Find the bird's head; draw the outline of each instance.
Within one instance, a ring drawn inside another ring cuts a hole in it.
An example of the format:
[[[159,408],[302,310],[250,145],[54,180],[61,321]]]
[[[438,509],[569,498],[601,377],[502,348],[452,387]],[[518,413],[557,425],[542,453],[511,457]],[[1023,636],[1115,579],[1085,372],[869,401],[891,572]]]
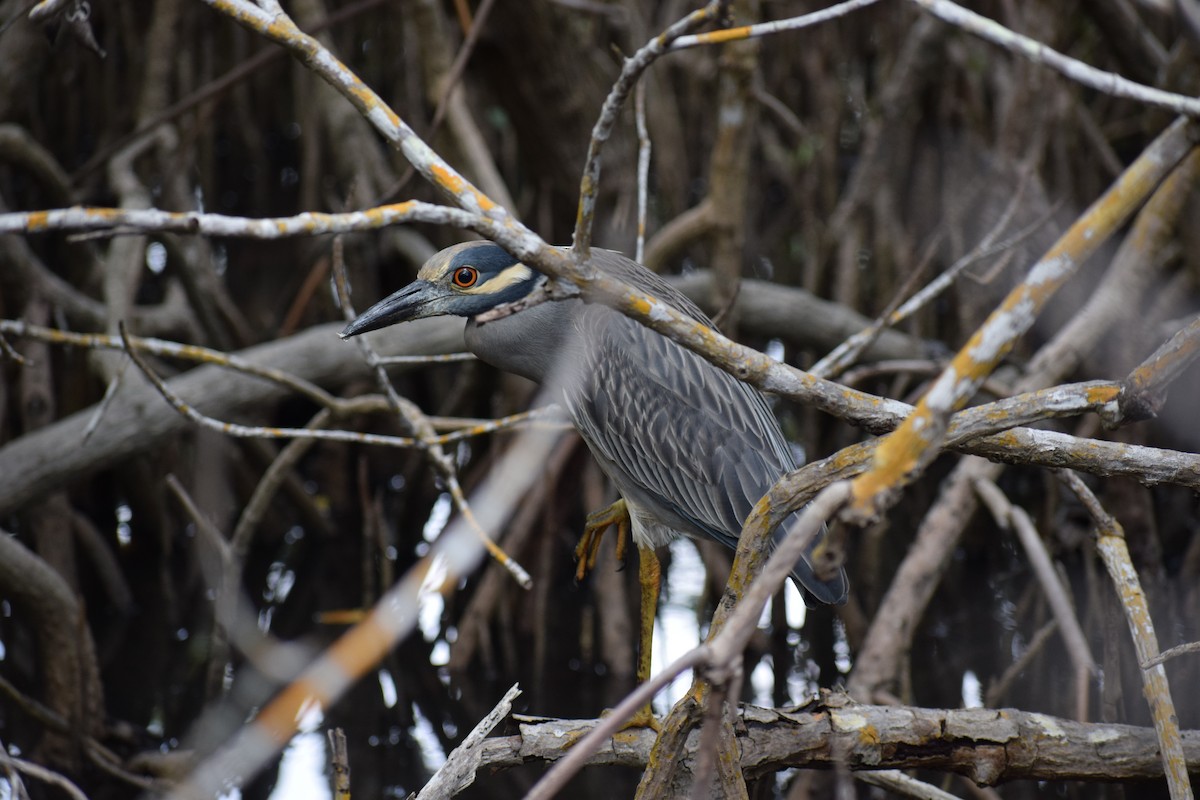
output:
[[[415,281],[369,308],[348,325],[340,334],[343,339],[401,322],[445,315],[472,317],[503,304],[521,299],[533,289],[541,275],[492,242],[474,241],[456,245],[438,252],[421,267]]]

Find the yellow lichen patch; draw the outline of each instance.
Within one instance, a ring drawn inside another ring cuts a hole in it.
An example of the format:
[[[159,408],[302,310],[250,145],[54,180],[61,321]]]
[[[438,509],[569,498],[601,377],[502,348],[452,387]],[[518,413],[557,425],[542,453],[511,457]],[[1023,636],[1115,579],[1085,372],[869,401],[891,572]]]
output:
[[[832,470],[839,474],[849,468],[860,464],[874,452],[877,442],[873,440],[844,448],[831,456],[827,461]]]
[[[985,419],[990,422],[1004,422],[1012,416],[1012,411],[1000,405],[995,405],[989,409],[985,415]]]
[[[876,407],[882,407],[891,400],[882,396],[869,394],[847,387],[835,384],[835,389],[839,392],[841,399],[854,404],[867,404]]]
[[[400,221],[414,211],[417,206],[417,201],[410,200],[385,206],[378,210],[380,223],[392,224]]]
[[[472,193],[480,210],[486,213],[494,210],[499,207],[493,200],[481,191],[473,188]]]
[[[430,167],[433,176],[438,185],[457,196],[463,191],[465,183],[462,178],[450,170],[440,165],[435,164]]]
[[[1010,430],[993,434],[988,438],[992,441],[1001,446],[1008,448],[1014,448],[1022,445],[1022,438],[1015,432]]]
[[[35,231],[42,230],[48,227],[48,212],[44,211],[36,211],[28,213],[26,226],[27,230],[31,232]]]
[[[179,356],[190,360],[201,361],[214,361],[212,352],[205,348],[193,345],[184,344],[179,347],[178,352]]]
[[[386,117],[390,127],[394,129],[404,126],[401,119],[389,106],[381,101],[376,93],[357,79],[347,87],[347,91],[363,110],[372,114],[379,112],[383,113]],[[390,137],[392,133],[384,132]]]
[[[858,736],[860,744],[871,746],[880,745],[881,737],[877,728],[870,724],[866,724],[858,729]]]
[[[1086,399],[1089,404],[1094,404],[1099,405],[1117,400],[1120,393],[1120,387],[1114,384],[1105,384],[1107,385],[1088,387],[1085,394]]]
[[[731,28],[707,32],[696,34],[695,38],[699,43],[708,45],[713,44],[717,44],[749,38],[751,30],[751,26],[741,26],[739,27]]]
[[[927,436],[920,432],[929,429],[930,412],[923,404],[913,412],[902,426],[883,440],[876,451],[874,463],[871,469],[854,480],[851,487],[851,508],[858,513],[869,513],[874,498],[889,487],[900,487],[907,475],[916,470],[922,453],[930,444]]]
[[[652,304],[649,298],[641,295],[636,295],[629,301],[629,306],[636,314],[648,316],[651,312],[652,308]]]
[[[262,32],[272,40],[284,42],[290,45],[302,45],[303,42],[302,35],[291,21],[285,17],[276,17],[273,21],[266,25]],[[300,33],[300,37],[296,36]]]
[[[850,511],[862,514],[872,514],[871,507],[874,498],[888,486],[898,484],[897,480],[888,480],[896,473],[876,467],[854,479],[851,485],[851,496]]]
[[[705,346],[710,349],[715,349],[722,348],[726,343],[723,337],[710,329],[700,326],[694,326],[693,331],[702,341]],[[740,376],[749,374],[751,364],[746,363],[740,364],[740,369],[746,372],[739,372]]]

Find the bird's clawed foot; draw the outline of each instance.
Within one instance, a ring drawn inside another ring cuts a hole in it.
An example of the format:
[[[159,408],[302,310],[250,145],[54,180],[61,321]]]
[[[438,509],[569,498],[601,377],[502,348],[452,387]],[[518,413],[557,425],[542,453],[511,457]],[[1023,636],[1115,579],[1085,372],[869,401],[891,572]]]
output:
[[[594,566],[604,533],[610,526],[617,527],[616,559],[623,566],[627,544],[630,536],[630,521],[628,509],[624,499],[619,499],[607,507],[594,512],[588,515],[583,533],[575,550],[577,563],[576,580],[581,582]]]

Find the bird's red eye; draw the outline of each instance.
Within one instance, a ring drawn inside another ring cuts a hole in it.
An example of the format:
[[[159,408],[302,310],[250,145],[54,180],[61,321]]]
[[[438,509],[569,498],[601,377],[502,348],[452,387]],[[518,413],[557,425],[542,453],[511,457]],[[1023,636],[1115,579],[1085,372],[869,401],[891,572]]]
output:
[[[465,266],[457,269],[454,274],[452,280],[455,286],[462,288],[468,288],[474,285],[478,279],[478,272],[475,268]]]

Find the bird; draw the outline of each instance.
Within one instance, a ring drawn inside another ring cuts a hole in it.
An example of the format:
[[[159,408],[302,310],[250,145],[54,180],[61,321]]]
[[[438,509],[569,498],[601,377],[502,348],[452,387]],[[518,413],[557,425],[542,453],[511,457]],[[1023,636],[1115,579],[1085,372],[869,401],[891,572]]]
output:
[[[650,676],[650,644],[661,575],[654,549],[683,534],[736,548],[743,523],[756,503],[782,475],[798,466],[791,449],[763,394],[695,353],[605,305],[576,299],[530,304],[510,314],[483,321],[479,315],[526,297],[546,280],[544,275],[490,241],[470,241],[445,248],[428,259],[411,283],[367,309],[341,332],[343,338],[422,318],[451,315],[467,318],[464,333],[467,348],[485,363],[543,384],[552,384],[570,420],[621,497],[613,504],[589,516],[576,553],[579,579],[592,567],[603,532],[612,525],[618,528],[618,561],[629,532],[638,548],[642,607],[637,680],[644,683]],[[714,324],[693,302],[651,270],[617,252],[593,248],[590,265],[707,326]],[[844,603],[850,588],[843,568],[830,577],[818,578],[806,554],[793,568],[792,575],[809,605]],[[632,724],[657,727],[648,703]],[[772,534],[776,542],[787,532],[788,519]]]

